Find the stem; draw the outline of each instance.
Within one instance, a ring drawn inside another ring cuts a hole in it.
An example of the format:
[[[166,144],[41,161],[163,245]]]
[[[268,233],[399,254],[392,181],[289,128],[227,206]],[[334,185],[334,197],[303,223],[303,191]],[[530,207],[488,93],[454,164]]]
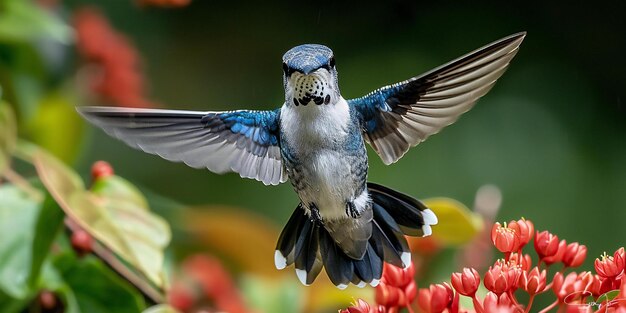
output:
[[[520,307],[520,306],[517,300],[514,296],[512,292],[512,291],[509,290],[507,293],[507,295],[509,298],[513,303],[514,304],[518,307]]]
[[[481,304],[477,298],[475,293],[472,298],[475,311],[477,312],[475,313],[484,313],[483,308]]]
[[[541,313],[546,313],[550,311],[552,309],[558,305],[558,300],[555,300],[554,302],[547,307],[540,311],[538,312]]]
[[[530,309],[533,303],[535,296],[535,294],[531,294],[526,308],[524,312],[525,313],[531,312],[530,311]]]
[[[165,301],[164,297],[159,290],[149,284],[140,276],[131,270],[123,263],[118,258],[112,251],[95,241],[92,247],[94,255],[101,259],[115,271],[120,276],[128,281],[142,292],[147,297],[155,303],[162,303]],[[68,228],[72,231],[79,229],[79,226],[69,218],[66,218],[65,223]]]
[[[20,189],[26,193],[36,201],[40,201],[44,198],[40,191],[30,185],[28,181],[16,172],[9,168],[5,170],[4,176],[7,181],[13,184]]]
[[[406,306],[408,307],[406,307],[409,313],[414,313],[414,312],[410,304],[408,305]]]

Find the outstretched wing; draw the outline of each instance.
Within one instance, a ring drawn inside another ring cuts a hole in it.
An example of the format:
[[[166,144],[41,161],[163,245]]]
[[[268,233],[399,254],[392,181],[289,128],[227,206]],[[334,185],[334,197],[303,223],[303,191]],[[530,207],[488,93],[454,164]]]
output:
[[[194,168],[207,168],[215,173],[236,172],[242,177],[256,179],[267,185],[276,185],[288,180],[283,168],[278,140],[279,132],[279,111],[252,111],[206,112],[148,109],[137,109],[98,107],[83,107],[77,109],[80,114],[93,124],[103,129],[106,133],[123,141],[132,147],[157,155],[171,161],[181,161]]]
[[[525,32],[509,36],[486,46],[424,74],[399,83],[377,89],[363,97],[347,101],[361,114],[365,138],[386,164],[394,163],[406,153],[409,148],[418,144],[448,125],[456,121],[460,115],[469,110],[479,98],[486,94],[493,86],[497,79],[503,74],[525,36]]]

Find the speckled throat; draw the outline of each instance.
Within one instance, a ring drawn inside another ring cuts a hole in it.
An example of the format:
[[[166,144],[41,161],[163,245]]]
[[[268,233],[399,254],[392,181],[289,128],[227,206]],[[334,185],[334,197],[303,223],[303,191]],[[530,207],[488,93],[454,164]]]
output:
[[[312,102],[317,105],[328,104],[331,100],[329,84],[316,74],[311,74],[309,75],[300,75],[295,77],[293,102],[295,106],[301,105],[305,106]]]

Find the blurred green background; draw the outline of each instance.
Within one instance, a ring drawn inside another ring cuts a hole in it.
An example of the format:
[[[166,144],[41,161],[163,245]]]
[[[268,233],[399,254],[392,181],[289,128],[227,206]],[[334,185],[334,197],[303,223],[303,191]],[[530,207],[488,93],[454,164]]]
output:
[[[584,270],[590,270],[595,257],[624,245],[626,212],[626,121],[625,90],[626,62],[622,56],[626,46],[626,2],[595,3],[592,7],[575,3],[511,4],[400,1],[339,3],[335,2],[218,2],[195,0],[178,8],[159,8],[156,0],[59,1],[55,0],[0,0],[0,121],[0,149],[12,150],[9,103],[17,113],[19,136],[50,151],[82,175],[87,186],[98,178],[88,176],[95,160],[109,161],[118,175],[139,186],[155,212],[166,217],[174,233],[163,270],[171,273],[176,286],[191,254],[199,253],[208,258],[200,269],[214,277],[234,275],[237,287],[252,307],[268,312],[324,312],[347,306],[348,297],[372,297],[373,288],[340,292],[322,277],[310,288],[299,287],[292,270],[277,272],[272,265],[272,254],[278,233],[299,201],[289,184],[273,187],[232,174],[218,175],[172,163],[130,148],[88,125],[74,112],[75,105],[141,105],[194,110],[273,109],[283,104],[281,56],[289,48],[302,43],[322,43],[334,49],[344,98],[359,97],[379,87],[413,77],[498,39],[520,31],[529,32],[509,70],[483,99],[456,123],[413,149],[394,165],[385,167],[376,154],[370,152],[370,179],[422,199],[444,196],[458,200],[472,208],[477,189],[489,183],[500,188],[504,199],[496,220],[531,219],[538,230],[547,230],[570,242],[579,242],[590,248]],[[449,279],[449,274],[467,260],[486,266],[492,246],[479,239],[460,249],[436,236],[457,237],[457,243],[469,241],[481,223],[452,200],[435,200],[429,204],[444,220],[430,239],[412,241],[420,286]],[[9,168],[0,150],[0,172],[11,190],[21,174],[40,190],[41,172],[17,157]],[[6,297],[0,289],[0,304],[30,305],[51,280],[43,275],[43,286],[30,286],[25,296]],[[39,232],[17,223],[6,223],[6,232],[30,236]],[[63,254],[56,249],[45,249],[48,263]],[[53,245],[62,246],[71,233],[57,234]],[[61,212],[51,201],[40,212]],[[19,267],[1,266],[5,273],[18,273]],[[6,205],[7,212],[25,213],[15,205]],[[19,242],[20,251],[31,251],[29,242]],[[76,291],[102,289],[91,284],[89,288],[73,287]],[[451,207],[447,215],[441,211],[444,202]],[[7,247],[4,255],[14,256],[13,247]],[[60,264],[81,264],[81,258]],[[136,55],[141,58],[141,70],[137,70]],[[180,289],[175,286],[169,292],[170,296]],[[11,203],[5,195],[0,204]]]
[[[110,1],[67,1],[72,5],[95,3],[104,10],[114,26],[133,41],[142,55],[152,98],[169,108],[202,110],[269,109],[282,105],[281,55],[290,47],[304,43],[322,43],[332,48],[336,55],[342,92],[345,98],[358,97],[378,87],[414,76],[509,34],[525,30],[528,34],[511,66],[492,91],[456,123],[412,150],[393,166],[384,166],[375,154],[370,154],[370,179],[419,197],[445,196],[455,198],[471,206],[476,191],[482,184],[496,184],[503,192],[503,204],[497,220],[517,219],[522,216],[534,221],[538,230],[548,229],[571,242],[576,241],[589,245],[589,263],[604,251],[623,245],[626,237],[626,128],[625,86],[626,62],[622,55],[626,47],[625,2],[618,1],[595,4],[591,7],[573,3],[511,4],[506,3],[390,1],[378,3],[317,1],[313,2],[195,1],[188,7],[176,10],[138,9],[127,0]],[[89,126],[90,137],[81,151],[79,167],[85,174],[94,160],[109,160],[119,174],[147,189],[186,204],[222,204],[239,206],[260,213],[283,225],[298,201],[289,184],[272,187],[231,174],[221,176],[169,162],[131,149]]]

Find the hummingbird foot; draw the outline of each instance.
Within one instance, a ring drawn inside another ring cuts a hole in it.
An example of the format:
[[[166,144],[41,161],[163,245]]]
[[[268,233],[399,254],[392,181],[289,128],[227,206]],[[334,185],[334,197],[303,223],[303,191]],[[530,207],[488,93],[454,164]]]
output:
[[[309,207],[310,211],[310,217],[311,221],[319,225],[323,225],[324,224],[319,209],[314,203],[310,203]]]

